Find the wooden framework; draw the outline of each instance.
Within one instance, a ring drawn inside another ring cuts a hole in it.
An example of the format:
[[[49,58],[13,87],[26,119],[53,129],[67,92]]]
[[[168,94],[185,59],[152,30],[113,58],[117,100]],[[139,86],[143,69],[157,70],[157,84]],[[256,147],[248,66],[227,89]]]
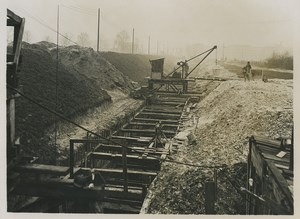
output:
[[[174,93],[187,94],[188,92],[188,82],[194,80],[188,79],[174,78],[170,78],[156,79],[150,78],[152,79],[148,79],[148,87],[150,90],[159,91],[163,91],[167,93],[170,92],[170,93]]]
[[[292,165],[292,156],[293,144],[284,144],[284,141],[271,140],[259,137],[251,137],[249,144],[248,166],[247,171],[247,189],[246,193],[248,202],[247,201],[246,210],[247,214],[273,214],[286,215],[293,214],[294,205],[293,194],[293,177],[294,177]]]
[[[13,194],[33,196],[54,200],[56,199],[58,204],[78,199],[78,198],[89,201],[98,201],[105,204],[106,208],[109,208],[109,203],[113,203],[112,206],[119,206],[119,210],[133,213],[137,213],[141,207],[148,187],[154,179],[160,169],[161,161],[168,154],[171,147],[170,143],[155,143],[156,135],[155,127],[159,121],[165,137],[171,138],[177,133],[183,110],[188,100],[187,96],[185,98],[163,95],[152,104],[144,107],[127,123],[104,139],[91,139],[88,134],[86,139],[71,139],[69,151],[69,166],[58,166],[37,164],[33,163],[21,164],[14,167],[13,171],[21,175],[20,182],[12,192]],[[74,184],[76,176],[83,174],[89,174],[93,168],[95,173],[100,173],[105,180],[105,189],[96,186],[91,188],[77,188]],[[179,105],[176,109],[172,104]]]

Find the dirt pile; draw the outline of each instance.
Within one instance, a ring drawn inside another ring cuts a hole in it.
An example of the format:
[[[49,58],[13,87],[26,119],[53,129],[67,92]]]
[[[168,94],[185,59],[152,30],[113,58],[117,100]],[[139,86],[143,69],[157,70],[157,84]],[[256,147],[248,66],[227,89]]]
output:
[[[60,62],[58,68],[58,73],[56,76],[56,48],[55,44],[44,42],[33,44],[23,43],[23,47],[22,51],[23,59],[21,70],[18,74],[19,82],[22,88],[23,93],[50,109],[55,110],[55,91],[57,85],[57,111],[68,118],[72,119],[87,112],[88,109],[100,106],[105,103],[111,101],[110,96],[103,88],[117,88],[124,91],[128,90],[130,86],[130,81],[120,72],[114,68],[111,64],[89,49],[76,47],[64,48],[60,48]],[[16,99],[16,136],[20,138],[20,143],[26,154],[41,157],[41,162],[50,163],[55,162],[57,151],[53,144],[51,144],[49,135],[45,135],[46,129],[52,126],[58,118],[25,99],[22,97]]]
[[[248,137],[252,135],[259,135],[271,138],[290,137],[293,121],[292,98],[292,81],[286,80],[272,80],[268,83],[257,81],[246,83],[241,80],[229,80],[222,83],[200,102],[191,115],[191,121],[193,115],[199,119],[197,124],[191,124],[196,127],[194,133],[196,140],[196,144],[188,144],[180,146],[178,150],[171,155],[174,160],[205,167],[194,167],[165,162],[157,179],[150,190],[151,201],[146,213],[177,214],[204,214],[204,185],[206,181],[213,180],[213,166],[224,166],[217,171],[218,180],[217,199],[215,208],[217,214],[245,214],[245,201],[242,196],[237,190],[240,186],[245,186],[246,180],[246,159],[248,152]],[[197,81],[198,85],[204,87],[213,82]]]
[[[91,48],[75,46],[68,46],[59,48],[59,58],[60,62],[64,65],[66,69],[72,73],[80,80],[88,79],[94,81],[95,84],[103,89],[112,89],[116,88],[120,89],[124,91],[129,91],[132,87],[131,80],[121,72],[112,64],[104,58],[101,54],[96,52]],[[56,48],[52,48],[51,52],[53,59],[56,59]]]

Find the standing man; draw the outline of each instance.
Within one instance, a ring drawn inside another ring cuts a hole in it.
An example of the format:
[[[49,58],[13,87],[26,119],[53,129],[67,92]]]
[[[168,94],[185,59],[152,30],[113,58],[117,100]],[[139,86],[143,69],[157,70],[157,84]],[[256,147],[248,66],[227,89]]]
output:
[[[252,72],[251,68],[252,70],[252,68],[249,61],[248,60],[246,67],[245,65],[246,71],[247,76],[248,74],[248,78],[254,80],[254,79]]]

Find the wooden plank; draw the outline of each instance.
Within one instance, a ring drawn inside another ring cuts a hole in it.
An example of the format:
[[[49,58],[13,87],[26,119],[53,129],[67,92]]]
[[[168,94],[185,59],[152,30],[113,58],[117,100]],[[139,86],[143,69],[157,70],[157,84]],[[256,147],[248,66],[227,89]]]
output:
[[[155,134],[155,130],[153,129],[127,129],[123,128],[118,131],[123,132],[139,133],[148,133]],[[176,131],[167,130],[163,130],[163,133],[166,134],[171,134],[175,135],[176,133]]]
[[[128,147],[127,149],[130,153],[137,154],[149,153],[150,154],[158,154],[156,155],[165,154],[169,152],[161,148],[156,148],[150,149],[146,147],[148,146],[143,146],[145,147]],[[116,145],[107,145],[101,144],[95,148],[94,152],[117,152],[121,153],[122,151],[122,146]]]
[[[7,26],[15,26],[20,24],[18,22],[14,20],[9,18],[10,19],[7,19],[6,27]]]
[[[132,164],[138,166],[148,167],[149,171],[150,169],[154,170],[153,169],[157,170],[160,169],[160,160],[152,157],[148,157],[144,158],[142,156],[132,155],[127,155],[127,161],[128,165]],[[122,161],[122,154],[115,154],[98,152],[94,152],[90,154],[93,159],[108,160],[113,161],[119,163]]]
[[[7,17],[8,17],[13,20],[19,23],[22,21],[22,18],[17,15],[11,11],[12,10],[7,9]]]
[[[275,163],[275,166],[282,170],[283,169],[288,169],[290,168],[286,165],[279,164]]]
[[[122,169],[112,169],[98,168],[94,168],[95,172],[98,172],[105,176],[117,177],[122,175]],[[146,171],[142,171],[127,169],[128,176],[135,177],[137,178],[142,176],[149,177],[154,177],[158,174],[156,172]],[[86,170],[90,170],[90,168],[81,168],[79,169]]]
[[[283,163],[289,164],[289,159],[284,158],[280,158],[276,156],[270,154],[262,153],[263,156],[267,159],[278,162]]]
[[[175,114],[177,115],[166,113],[155,113],[145,112],[141,112],[134,117],[139,118],[146,116],[153,118],[160,118],[164,119],[168,118],[179,119],[180,117],[180,115]]]
[[[251,150],[251,160],[257,172],[257,173],[261,180],[262,179],[265,166],[265,163],[259,151],[255,145],[252,145]]]
[[[149,122],[151,123],[136,122],[130,122],[124,127],[133,126],[144,126],[148,127],[146,126],[150,127],[148,126],[152,127],[156,127],[154,126],[158,123],[153,123]],[[164,127],[167,128],[176,128],[179,126],[175,124],[162,124],[163,129]]]
[[[157,113],[165,113],[179,115],[183,112],[180,110],[175,110],[159,109],[150,109],[146,108],[142,111],[144,112]]]
[[[28,164],[24,165],[16,166],[15,169],[17,172],[26,173],[45,174],[49,174],[59,176],[63,176],[67,175],[69,171],[69,167],[61,166],[48,165],[40,164]]]
[[[279,188],[287,198],[288,201],[291,206],[293,206],[293,198],[291,193],[289,189],[288,188],[288,184],[286,180],[283,176],[283,175],[279,173],[279,171],[276,167],[273,162],[266,160],[268,168],[270,171],[270,173],[274,176],[270,179],[274,178],[276,183],[277,184]]]
[[[264,145],[269,147],[278,148],[278,149],[281,148],[281,142],[277,140],[272,140],[264,137],[258,136],[254,136],[256,142],[259,146],[259,144]]]
[[[178,124],[179,121],[176,119],[162,119],[146,118],[140,118],[136,117],[131,121],[146,122],[159,122],[159,121],[163,124]]]
[[[104,197],[109,198],[127,199],[134,201],[142,201],[143,199],[142,195],[142,191],[134,191],[129,189],[127,194],[124,194],[123,189],[113,189],[112,191],[110,187],[105,187],[105,191],[97,189],[96,187],[92,188],[78,188],[73,185],[73,180],[69,180],[69,182],[59,182],[59,180],[54,181],[48,179],[48,181],[38,181],[24,182],[14,189],[13,194],[30,196],[37,197],[58,198],[62,198],[68,200],[83,199],[103,201]]]

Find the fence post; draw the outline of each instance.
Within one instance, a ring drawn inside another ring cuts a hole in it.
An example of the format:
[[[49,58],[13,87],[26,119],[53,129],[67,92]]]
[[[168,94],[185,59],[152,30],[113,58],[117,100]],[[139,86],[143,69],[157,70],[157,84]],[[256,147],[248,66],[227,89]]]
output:
[[[214,210],[215,200],[215,183],[213,181],[209,181],[205,183],[205,213],[208,214],[215,214],[215,208]]]
[[[124,187],[124,192],[127,193],[128,191],[128,181],[127,166],[127,149],[128,148],[124,147],[122,149],[122,157],[123,167],[123,171]]]
[[[69,169],[70,177],[72,180],[74,173],[74,168],[73,170],[74,166],[74,143],[71,139],[70,141],[70,149],[69,153],[70,151],[69,160],[70,158],[69,163]]]

